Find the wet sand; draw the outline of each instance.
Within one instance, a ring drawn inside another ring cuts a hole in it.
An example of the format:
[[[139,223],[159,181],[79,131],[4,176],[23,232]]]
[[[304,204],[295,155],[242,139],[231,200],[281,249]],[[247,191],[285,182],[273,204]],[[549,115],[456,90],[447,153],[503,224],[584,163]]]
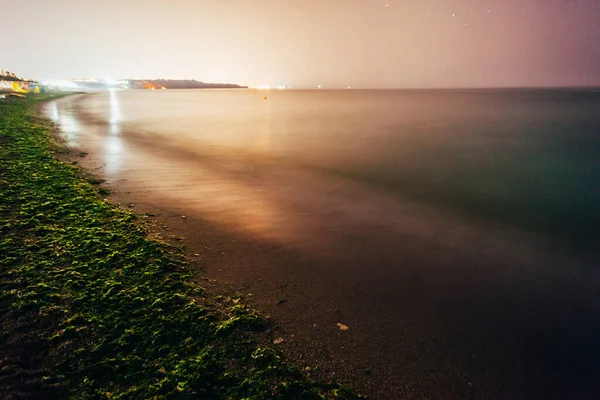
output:
[[[168,144],[112,125],[86,119],[75,96],[47,105],[46,112],[62,125],[65,142],[89,154],[78,161],[106,181],[116,202],[134,205],[135,211],[152,213],[176,235],[182,236],[189,255],[202,275],[217,282],[216,290],[240,292],[247,302],[279,323],[283,349],[302,365],[317,365],[324,376],[332,375],[374,398],[507,399],[591,399],[600,396],[600,319],[600,288],[595,257],[570,254],[539,238],[505,226],[473,220],[399,198],[346,179],[274,159],[248,154],[243,157],[212,148],[201,157],[178,144]],[[351,327],[348,331],[340,331],[337,322]]]

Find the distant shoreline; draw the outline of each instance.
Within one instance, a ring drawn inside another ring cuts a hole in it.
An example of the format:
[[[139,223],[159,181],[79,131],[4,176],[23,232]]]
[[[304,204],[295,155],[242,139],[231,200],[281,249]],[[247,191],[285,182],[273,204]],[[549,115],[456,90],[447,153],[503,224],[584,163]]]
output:
[[[159,79],[153,80],[129,80],[130,88],[135,89],[137,88],[142,89],[154,88],[165,89],[218,89],[222,88],[227,89],[245,89],[249,87],[240,85],[228,83],[207,83],[194,80],[181,80]]]

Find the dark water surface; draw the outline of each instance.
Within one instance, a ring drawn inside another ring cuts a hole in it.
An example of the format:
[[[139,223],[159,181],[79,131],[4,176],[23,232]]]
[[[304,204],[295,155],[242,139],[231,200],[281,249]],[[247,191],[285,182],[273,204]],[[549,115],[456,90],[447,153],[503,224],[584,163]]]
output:
[[[126,181],[132,192],[144,193],[222,227],[302,251],[316,260],[313,267],[254,272],[262,279],[282,280],[294,278],[297,298],[279,318],[293,330],[302,326],[333,326],[339,319],[351,326],[353,336],[343,338],[361,360],[346,360],[360,375],[363,367],[374,368],[371,392],[386,398],[463,398],[470,381],[480,388],[482,398],[600,398],[600,286],[598,256],[600,243],[600,91],[312,91],[192,90],[108,92],[50,103],[46,110],[61,126],[69,144],[83,146],[103,164],[103,174],[111,181]],[[317,329],[305,338],[326,342],[334,357],[343,358],[346,351],[330,331]]]
[[[309,165],[360,180],[365,184],[375,184],[405,196],[445,207],[455,207],[459,210],[575,240],[600,245],[600,111],[600,92],[536,91],[278,91],[267,92],[235,91],[178,92],[120,92],[112,96],[95,96],[86,102],[87,110],[133,130],[140,130],[161,140],[178,143],[201,154],[206,151],[205,146],[283,158],[287,162]]]

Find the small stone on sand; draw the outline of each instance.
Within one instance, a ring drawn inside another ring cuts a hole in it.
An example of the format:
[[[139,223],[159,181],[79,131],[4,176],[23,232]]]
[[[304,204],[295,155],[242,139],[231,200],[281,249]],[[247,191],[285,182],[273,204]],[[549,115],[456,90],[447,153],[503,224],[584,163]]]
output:
[[[338,326],[340,330],[344,331],[348,331],[349,329],[349,327],[348,326],[341,323],[337,323],[337,327]]]

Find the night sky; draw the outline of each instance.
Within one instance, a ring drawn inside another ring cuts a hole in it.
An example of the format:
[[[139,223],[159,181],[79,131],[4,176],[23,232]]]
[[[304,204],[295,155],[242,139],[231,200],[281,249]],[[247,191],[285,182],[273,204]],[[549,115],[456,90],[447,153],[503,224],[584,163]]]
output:
[[[213,82],[229,82],[250,85],[276,85],[368,88],[437,87],[556,86],[600,85],[600,0],[244,0],[1,0],[0,5],[0,67],[26,77],[60,79],[79,77],[130,78],[191,78]]]

